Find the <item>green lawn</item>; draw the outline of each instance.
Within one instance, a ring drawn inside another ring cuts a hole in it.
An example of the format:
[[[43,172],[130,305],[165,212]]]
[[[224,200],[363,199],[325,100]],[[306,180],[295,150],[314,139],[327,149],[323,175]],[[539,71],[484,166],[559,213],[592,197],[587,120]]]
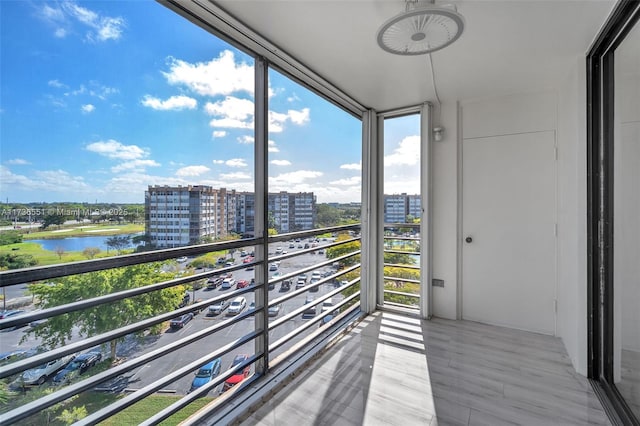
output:
[[[115,224],[80,224],[76,226],[66,226],[62,228],[54,227],[54,229],[23,234],[23,240],[36,239],[52,239],[69,237],[98,236],[139,233],[144,231],[144,224],[125,224],[121,225]]]
[[[121,411],[116,415],[100,423],[103,426],[130,426],[137,425],[173,403],[181,398],[180,396],[170,395],[152,395],[126,409]],[[177,425],[191,415],[212,401],[213,397],[205,397],[195,401],[177,413],[160,423],[160,425],[167,426]]]
[[[0,246],[0,254],[25,254],[33,256],[38,262],[38,266],[42,266],[77,261],[88,259],[82,253],[77,251],[73,252],[65,252],[60,258],[55,252],[43,249],[41,245],[33,242],[22,242],[24,243],[19,243]],[[115,256],[117,252],[114,250],[110,250],[109,253],[102,251],[94,257],[96,258]],[[133,252],[133,249],[123,251],[123,253]]]

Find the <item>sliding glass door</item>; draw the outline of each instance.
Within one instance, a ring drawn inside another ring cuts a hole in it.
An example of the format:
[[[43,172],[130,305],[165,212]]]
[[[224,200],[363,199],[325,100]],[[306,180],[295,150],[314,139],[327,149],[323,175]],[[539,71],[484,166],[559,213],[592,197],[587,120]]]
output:
[[[638,2],[622,1],[617,7],[589,56],[589,138],[590,144],[589,173],[590,177],[589,224],[591,248],[590,253],[590,375],[615,424],[640,424],[640,290],[640,173],[640,24],[640,6]]]

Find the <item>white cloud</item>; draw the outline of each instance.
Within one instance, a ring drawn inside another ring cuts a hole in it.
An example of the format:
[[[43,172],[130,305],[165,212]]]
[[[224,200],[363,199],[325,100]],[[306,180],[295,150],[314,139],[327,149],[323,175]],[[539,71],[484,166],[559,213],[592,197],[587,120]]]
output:
[[[148,156],[148,152],[141,148],[135,145],[125,145],[112,139],[107,141],[100,141],[91,143],[85,148],[89,151],[111,158],[126,160],[134,160]]]
[[[214,119],[209,122],[210,126],[216,128],[228,128],[249,129],[253,129],[253,122],[245,122],[240,120],[228,118],[224,118],[222,119]]]
[[[193,166],[187,166],[177,170],[175,175],[181,177],[194,176],[199,176],[207,172],[211,169],[203,165],[195,165]]]
[[[242,172],[234,172],[232,173],[220,174],[220,178],[225,179],[232,180],[236,179],[241,180],[252,179],[252,177],[250,174]]]
[[[323,172],[318,171],[300,170],[292,172],[286,173],[275,176],[269,178],[269,185],[275,187],[273,188],[279,191],[283,186],[286,188],[292,183],[300,183],[308,179],[316,179],[323,176]]]
[[[340,166],[340,169],[351,170],[361,170],[362,166],[362,164],[360,163],[351,163],[349,164],[344,164]]]
[[[286,114],[273,111],[269,111],[269,131],[273,133],[278,133],[283,131],[285,126],[286,122],[290,121],[295,124],[300,125],[306,124],[309,120],[309,108],[305,108],[299,111],[293,110],[288,110]]]
[[[197,101],[190,97],[181,95],[177,96],[172,96],[164,101],[149,95],[146,95],[141,102],[143,106],[146,106],[156,110],[172,110],[195,109],[197,106]]]
[[[45,21],[54,27],[54,36],[58,38],[65,38],[67,35],[85,32],[85,40],[92,42],[101,42],[120,39],[126,23],[122,17],[116,17],[104,16],[85,7],[80,6],[72,1],[65,1],[51,7],[52,2],[43,5],[39,12],[39,16]]]
[[[143,172],[147,167],[158,167],[162,165],[154,160],[146,159],[148,160],[142,159],[137,159],[135,160],[127,161],[120,164],[112,167],[111,170],[112,172],[117,173],[121,172],[125,170],[135,170],[139,172]]]
[[[88,114],[94,111],[95,110],[95,106],[91,104],[86,104],[81,106],[81,109],[83,113]]]
[[[359,176],[353,176],[353,177],[342,179],[337,180],[329,182],[331,185],[348,186],[356,186],[360,184],[361,182],[361,177]]]
[[[288,115],[290,119],[294,124],[301,125],[305,124],[309,122],[309,115],[310,111],[309,108],[303,108],[303,109],[299,111],[293,110],[288,110]]]
[[[57,88],[68,88],[68,86],[62,83],[56,79],[52,80],[49,80],[48,83],[49,86]]]
[[[242,144],[253,144],[254,142],[254,136],[244,135],[237,138],[237,141]]]
[[[214,103],[208,102],[205,106],[205,110],[207,114],[216,117],[210,123],[210,127],[235,128],[253,129],[254,104],[252,100],[243,99],[231,96],[227,96],[224,100],[221,100]]]
[[[384,157],[384,167],[417,165],[419,161],[420,151],[420,138],[417,134],[413,136],[408,136],[401,140],[397,147],[393,151],[392,153]]]
[[[39,191],[52,192],[64,194],[75,193],[88,193],[92,192],[91,186],[84,182],[83,176],[74,176],[63,170],[37,171],[30,173],[29,177],[12,173],[7,167],[0,165],[0,179],[6,186],[11,185],[13,191]]]
[[[225,131],[215,130],[217,131],[213,131],[212,136],[215,138],[222,138],[226,136],[227,134],[227,132]]]
[[[75,19],[91,29],[86,33],[86,39],[90,41],[98,41],[117,40],[121,37],[125,24],[124,18],[116,17],[101,16],[97,13],[71,2],[64,2],[62,6],[67,15]]]
[[[212,160],[213,164],[223,164],[226,162],[223,160],[213,160],[213,162]]]
[[[291,103],[298,101],[302,101],[301,100],[295,92],[293,94],[287,98],[287,101]]]
[[[13,159],[6,161],[7,164],[12,165],[27,165],[32,164],[26,160],[19,158],[15,158],[17,159]]]
[[[254,79],[253,66],[243,62],[236,63],[234,53],[228,50],[221,51],[219,57],[207,62],[200,62],[193,64],[174,58],[168,58],[169,72],[162,72],[171,85],[184,85],[202,96],[209,96],[228,95],[232,93],[243,91],[250,94],[254,93]]]
[[[279,148],[276,145],[275,141],[271,140],[269,140],[268,143],[268,152],[275,153],[280,152]]]
[[[277,166],[288,166],[292,164],[290,161],[286,160],[272,160],[270,163]]]
[[[247,167],[247,164],[245,160],[240,158],[235,158],[237,159],[231,159],[226,161],[225,164],[230,167]]]

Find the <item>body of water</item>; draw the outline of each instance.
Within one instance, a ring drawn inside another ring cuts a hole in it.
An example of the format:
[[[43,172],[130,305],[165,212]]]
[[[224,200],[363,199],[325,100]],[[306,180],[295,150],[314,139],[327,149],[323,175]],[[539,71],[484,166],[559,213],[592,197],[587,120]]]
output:
[[[91,247],[96,247],[106,252],[108,248],[106,244],[107,240],[115,235],[111,235],[109,236],[98,236],[76,237],[71,237],[52,239],[45,239],[23,240],[26,242],[34,242],[40,244],[45,250],[54,251],[57,247],[61,247],[65,252],[78,251],[82,251],[86,248]],[[117,236],[128,236],[132,238],[135,236],[141,235],[141,233],[134,234],[121,234]],[[135,244],[131,243],[127,248],[134,248]]]

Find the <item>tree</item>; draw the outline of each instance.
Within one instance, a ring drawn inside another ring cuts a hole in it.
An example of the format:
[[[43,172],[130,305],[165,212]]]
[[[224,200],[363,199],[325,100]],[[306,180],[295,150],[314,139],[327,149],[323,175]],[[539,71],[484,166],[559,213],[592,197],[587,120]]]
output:
[[[317,204],[316,209],[316,219],[318,226],[323,227],[335,226],[339,224],[341,217],[341,210],[337,208],[327,204]]]
[[[0,233],[0,245],[5,245],[17,243],[21,243],[23,240],[23,236],[17,231],[5,231]]]
[[[84,249],[82,253],[88,259],[92,259],[101,252],[100,248],[96,247],[88,247]]]
[[[105,242],[108,248],[115,249],[119,255],[123,250],[131,245],[131,238],[127,235],[121,236],[116,235],[107,239]]]
[[[62,411],[62,412],[56,419],[61,421],[66,425],[70,425],[86,417],[88,414],[87,410],[85,406],[78,407],[73,407],[70,409],[66,409]]]
[[[329,259],[333,259],[347,254],[356,251],[360,250],[361,245],[359,241],[352,241],[354,242],[347,243],[337,246],[331,247],[326,249],[326,257]],[[341,267],[349,266],[354,264],[360,262],[360,255],[357,255],[344,260],[340,261]],[[347,240],[351,238],[348,234],[339,234],[336,239],[336,242]]]
[[[183,299],[186,289],[183,284],[111,303],[78,311],[66,313],[52,318],[35,328],[28,331],[25,336],[33,335],[40,338],[43,346],[56,347],[63,345],[69,340],[75,331],[86,338],[117,328],[175,309]],[[152,263],[64,277],[53,284],[36,283],[29,286],[29,290],[38,302],[38,307],[44,309],[138,287],[166,280],[172,278],[166,274],[161,274],[161,263]],[[110,341],[111,359],[115,361],[118,340]]]
[[[43,217],[42,225],[42,229],[47,229],[49,226],[54,225],[63,225],[65,220],[64,216],[57,214],[50,214]]]
[[[54,251],[59,257],[60,260],[65,253],[65,249],[61,246],[56,246],[54,250]]]
[[[29,267],[34,266],[38,264],[37,260],[31,255],[25,254],[20,254],[6,253],[4,254],[0,254],[0,269],[20,269]]]

